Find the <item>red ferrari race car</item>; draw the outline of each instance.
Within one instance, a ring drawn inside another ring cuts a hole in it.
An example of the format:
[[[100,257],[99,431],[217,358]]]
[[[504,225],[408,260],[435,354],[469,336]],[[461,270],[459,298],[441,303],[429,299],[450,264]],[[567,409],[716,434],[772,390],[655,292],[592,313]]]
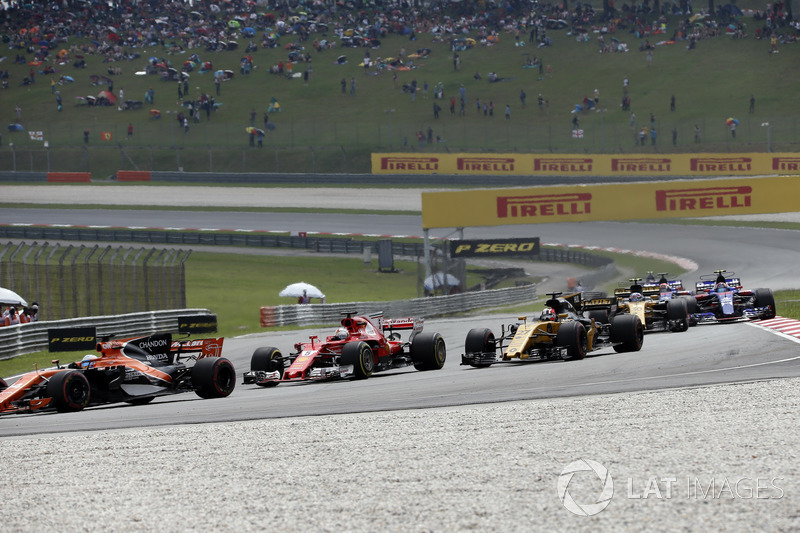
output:
[[[235,387],[236,377],[235,369],[229,360],[221,357],[223,338],[173,341],[170,333],[120,340],[108,340],[97,343],[98,355],[89,354],[81,360],[62,366],[55,360],[56,368],[28,372],[9,385],[0,379],[0,414],[31,412],[52,409],[60,411],[78,411],[88,406],[107,403],[124,402],[132,404],[145,404],[160,396],[192,391],[202,398],[216,398],[229,396]],[[189,360],[195,363],[187,366]]]
[[[418,370],[437,370],[443,367],[446,357],[445,341],[439,333],[423,333],[423,320],[414,318],[386,319],[380,314],[356,317],[355,312],[349,312],[333,334],[322,339],[311,335],[309,342],[300,342],[294,345],[294,352],[284,356],[280,350],[274,347],[264,347],[256,349],[251,358],[251,371],[244,373],[244,383],[267,387],[276,385],[281,382],[343,378],[366,379],[375,372],[413,365]],[[411,330],[408,341],[402,341],[400,330]]]

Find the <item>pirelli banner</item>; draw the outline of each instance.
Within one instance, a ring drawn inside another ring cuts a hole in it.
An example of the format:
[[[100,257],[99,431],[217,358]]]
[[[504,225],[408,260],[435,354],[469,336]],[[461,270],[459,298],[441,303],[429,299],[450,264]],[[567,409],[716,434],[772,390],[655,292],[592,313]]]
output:
[[[694,217],[786,212],[798,211],[797,200],[800,196],[800,177],[753,177],[749,178],[701,180],[683,180],[503,189],[489,189],[422,193],[422,224],[424,229],[437,228],[589,221],[600,221]]]
[[[449,174],[501,176],[505,175],[560,176],[623,176],[656,178],[660,176],[706,176],[711,177],[765,175],[800,175],[800,155],[791,153],[629,155],[547,155],[525,154],[427,154],[386,153],[372,155],[372,174]]]

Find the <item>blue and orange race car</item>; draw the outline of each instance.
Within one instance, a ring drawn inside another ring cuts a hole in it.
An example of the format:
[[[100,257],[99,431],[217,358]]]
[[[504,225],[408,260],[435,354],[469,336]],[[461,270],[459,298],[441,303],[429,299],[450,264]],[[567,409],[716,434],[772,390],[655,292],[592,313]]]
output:
[[[47,410],[78,411],[92,405],[120,402],[135,404],[145,404],[160,396],[193,391],[202,398],[217,398],[229,396],[234,389],[236,378],[235,369],[229,360],[221,357],[223,338],[173,341],[170,333],[119,340],[105,340],[96,344],[99,355],[89,354],[79,361],[62,366],[54,360],[55,367],[43,370],[38,369],[22,375],[9,385],[0,379],[0,414],[34,412]]]

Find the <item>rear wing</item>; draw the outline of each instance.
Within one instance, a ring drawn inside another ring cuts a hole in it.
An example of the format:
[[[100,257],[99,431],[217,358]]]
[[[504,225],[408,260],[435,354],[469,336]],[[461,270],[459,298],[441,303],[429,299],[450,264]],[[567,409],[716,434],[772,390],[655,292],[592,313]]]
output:
[[[406,317],[408,318],[384,319],[381,322],[381,331],[404,330],[412,330],[417,333],[422,331],[424,322],[424,319],[420,318]]]
[[[616,298],[597,298],[589,300],[583,302],[581,307],[582,311],[597,310],[609,310],[616,302]],[[616,290],[615,295],[616,297]]]
[[[198,360],[207,357],[221,357],[224,337],[214,338],[174,341],[171,344],[169,351],[181,357],[192,357]]]

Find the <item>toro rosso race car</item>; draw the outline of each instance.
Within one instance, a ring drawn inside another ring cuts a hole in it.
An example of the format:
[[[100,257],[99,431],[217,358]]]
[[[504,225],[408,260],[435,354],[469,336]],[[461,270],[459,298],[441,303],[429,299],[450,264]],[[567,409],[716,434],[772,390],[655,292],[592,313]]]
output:
[[[445,341],[439,333],[423,333],[423,320],[414,318],[384,319],[382,315],[356,316],[354,312],[348,312],[332,335],[321,338],[311,335],[308,342],[300,342],[294,345],[294,352],[285,355],[276,347],[264,347],[256,349],[251,358],[251,371],[244,373],[244,383],[268,387],[283,382],[343,378],[366,379],[375,372],[412,365],[418,370],[437,370],[443,367],[446,357]],[[411,330],[408,341],[403,341],[398,331]]]
[[[583,359],[588,353],[610,345],[617,352],[639,351],[643,343],[643,327],[638,315],[620,315],[610,320],[601,321],[583,314],[584,305],[581,299],[581,292],[562,297],[560,292],[554,292],[546,302],[546,306],[538,318],[528,321],[526,317],[519,317],[522,323],[501,326],[500,336],[496,337],[489,328],[474,328],[468,332],[461,364],[479,368],[486,367],[498,362],[556,359]],[[611,298],[603,300],[610,306]]]
[[[81,360],[64,366],[55,361],[56,368],[28,372],[9,385],[0,379],[0,414],[44,411],[42,410],[78,411],[88,406],[118,402],[145,404],[160,396],[192,391],[202,398],[216,398],[229,396],[235,387],[236,375],[232,362],[220,356],[224,338],[173,341],[170,333],[120,340],[108,340],[97,343],[98,355],[89,354]]]
[[[770,319],[775,317],[776,313],[775,301],[771,289],[761,288],[750,290],[744,289],[738,277],[733,277],[734,273],[723,270],[718,270],[711,275],[697,282],[695,296],[696,310],[693,316],[700,323],[707,323],[759,319]]]
[[[688,330],[691,321],[687,291],[682,291],[682,282],[678,280],[667,281],[664,273],[658,282],[642,283],[642,278],[632,278],[630,287],[616,289],[614,295],[616,302],[609,310],[610,316],[617,316],[623,314],[637,315],[644,326],[646,332],[664,331],[681,332]]]

